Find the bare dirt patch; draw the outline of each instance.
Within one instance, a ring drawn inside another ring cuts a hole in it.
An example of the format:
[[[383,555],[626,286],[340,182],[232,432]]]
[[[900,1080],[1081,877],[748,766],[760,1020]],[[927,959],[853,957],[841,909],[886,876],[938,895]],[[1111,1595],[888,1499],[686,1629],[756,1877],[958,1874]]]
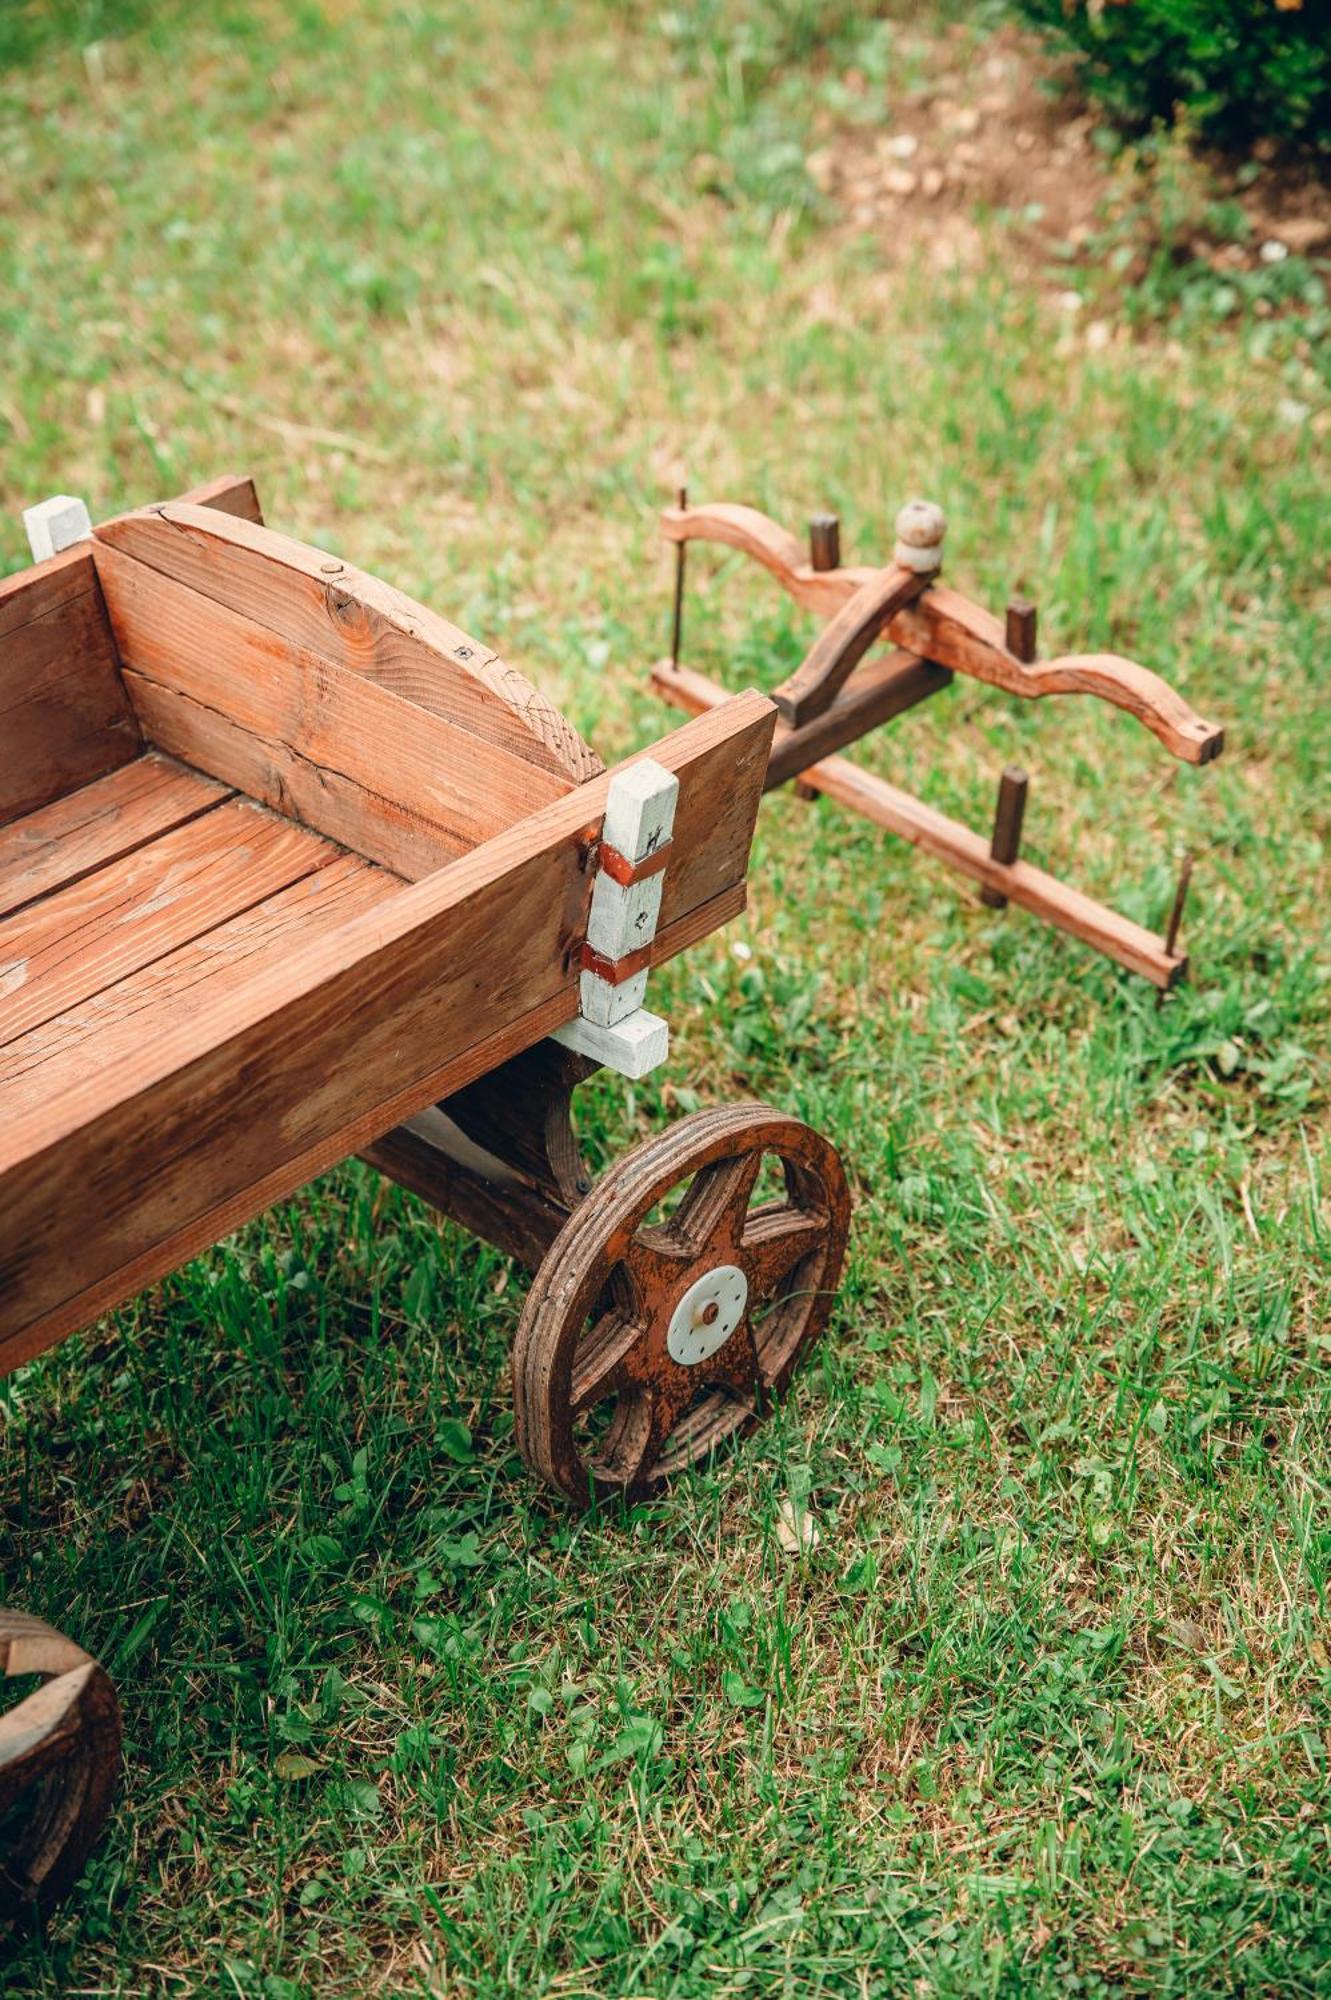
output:
[[[1230,270],[1259,268],[1290,256],[1331,257],[1331,190],[1307,166],[1280,161],[1261,147],[1249,162],[1226,161],[1172,149],[1172,187],[1164,194],[1151,184],[1147,154],[1123,148],[1099,110],[1079,95],[1071,67],[1053,60],[1035,39],[1006,27],[976,50],[972,33],[955,27],[922,50],[924,82],[909,94],[887,87],[881,129],[873,119],[871,81],[853,70],[841,81],[865,105],[854,124],[831,124],[806,163],[816,187],[840,206],[848,228],[877,233],[890,263],[921,254],[936,268],[968,267],[983,255],[979,222],[994,216],[1005,225],[1007,252],[1033,279],[1051,284],[1100,255],[1110,240],[1125,245],[1116,275],[1129,284],[1138,277],[1166,227],[1171,254]]]

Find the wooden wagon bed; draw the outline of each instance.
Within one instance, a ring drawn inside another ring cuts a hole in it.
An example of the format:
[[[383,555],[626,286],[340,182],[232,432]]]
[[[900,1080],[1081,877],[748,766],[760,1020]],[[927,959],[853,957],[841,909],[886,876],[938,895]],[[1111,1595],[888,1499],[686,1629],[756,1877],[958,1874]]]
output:
[[[88,541],[0,585],[0,1374],[126,1297],[308,1179],[570,1021],[579,1010],[579,963],[608,779],[596,755],[524,678],[455,627],[346,563],[265,529],[249,481],[225,481],[192,497],[101,525]],[[671,955],[737,912],[774,717],[768,702],[750,695],[653,746],[652,755],[681,785],[653,961]]]
[[[570,1109],[573,1089],[604,1062],[639,1076],[664,1056],[667,1024],[642,1005],[649,968],[740,910],[776,711],[756,693],[735,698],[611,772],[532,684],[460,630],[341,560],[266,530],[250,482],[232,480],[91,529],[81,504],[60,496],[30,512],[58,554],[0,585],[0,1376],[127,1297],[353,1152],[533,1269],[513,1349],[514,1434],[529,1466],[576,1505],[646,1493],[761,1421],[829,1320],[845,1248],[850,1194],[835,1146],[799,1120],[761,1103],[706,1107],[634,1146],[593,1182],[580,1159]],[[0,1606],[0,1679],[33,1676],[44,1685],[0,1716],[0,1922],[69,1888],[99,1831],[114,1789],[120,1729],[117,1695],[99,1663],[42,1621]]]

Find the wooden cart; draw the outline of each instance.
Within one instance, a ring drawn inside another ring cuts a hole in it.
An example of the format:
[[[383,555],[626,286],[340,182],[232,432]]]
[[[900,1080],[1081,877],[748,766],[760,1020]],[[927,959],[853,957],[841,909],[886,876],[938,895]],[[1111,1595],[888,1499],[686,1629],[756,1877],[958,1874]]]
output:
[[[340,560],[265,529],[251,482],[231,479],[89,531],[77,502],[45,502],[30,526],[55,552],[0,588],[0,1375],[111,1308],[354,1152],[535,1270],[513,1352],[517,1437],[528,1463],[573,1501],[645,1491],[759,1419],[827,1320],[849,1219],[845,1179],[833,1147],[798,1121],[755,1103],[695,1114],[587,1182],[568,1115],[573,1088],[602,1062],[639,1075],[664,1055],[666,1028],[643,1004],[648,969],[738,913],[776,712],[756,693],[736,697],[612,772],[523,677],[454,626]],[[37,1674],[40,1688],[0,1720],[0,1820],[29,1805],[3,1869],[11,1906],[53,1897],[76,1875],[106,1812],[118,1757],[119,1710],[103,1669],[37,1620],[0,1613],[0,1672]],[[785,1194],[762,1200],[763,1163],[781,1167]]]

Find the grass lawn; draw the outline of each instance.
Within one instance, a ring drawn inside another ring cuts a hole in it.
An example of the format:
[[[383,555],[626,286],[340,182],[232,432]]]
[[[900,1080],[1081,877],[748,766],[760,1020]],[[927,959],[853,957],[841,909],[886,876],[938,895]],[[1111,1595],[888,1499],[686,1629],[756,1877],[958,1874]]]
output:
[[[647,1086],[601,1077],[583,1095],[587,1149],[598,1164],[693,1105],[759,1094],[823,1126],[844,1150],[857,1198],[851,1264],[831,1332],[776,1421],[650,1508],[583,1521],[533,1487],[514,1451],[506,1366],[521,1274],[361,1168],[344,1169],[0,1388],[0,1567],[6,1595],[99,1651],[126,1702],[127,1779],[109,1838],[46,1934],[0,1943],[4,1994],[443,1995],[1318,1994],[1331,1978],[1329,1047],[1326,381],[1306,325],[1238,303],[1206,321],[1095,305],[1093,261],[1053,279],[1014,254],[1002,213],[973,215],[963,260],[932,255],[929,227],[855,228],[804,168],[827,128],[878,141],[945,30],[821,0],[679,5],[224,0],[213,6],[20,7],[0,22],[0,570],[25,561],[18,508],[54,490],[84,494],[98,516],[232,469],[254,471],[271,522],[377,570],[516,659],[611,758],[672,726],[642,682],[667,633],[669,573],[654,514],[685,472],[695,498],[747,498],[792,524],[836,506],[850,560],[885,552],[895,506],[920,491],[948,508],[950,578],[985,602],[1027,588],[1051,651],[1112,645],[1155,664],[1230,731],[1219,767],[1180,769],[1129,719],[1086,701],[1027,705],[960,684],[865,747],[865,761],[980,826],[1007,758],[1033,771],[1027,853],[1158,926],[1180,847],[1196,848],[1192,984],[1158,1010],[1150,989],[838,812],[779,793],[763,808],[747,917],[653,979],[675,1050]],[[691,556],[686,658],[735,685],[775,683],[809,634],[758,572],[712,550]],[[818,1547],[787,1554],[776,1521],[791,1497],[817,1519]],[[973,11],[948,61],[982,65],[989,30]]]

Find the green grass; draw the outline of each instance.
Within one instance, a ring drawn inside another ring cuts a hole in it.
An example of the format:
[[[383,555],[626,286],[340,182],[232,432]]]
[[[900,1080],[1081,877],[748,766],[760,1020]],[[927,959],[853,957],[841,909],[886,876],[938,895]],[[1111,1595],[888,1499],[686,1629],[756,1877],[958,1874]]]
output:
[[[864,748],[872,764],[981,825],[1006,757],[1033,770],[1030,855],[1158,924],[1180,845],[1197,848],[1193,984],[1169,1002],[1015,911],[1002,916],[864,824],[780,794],[763,808],[747,917],[653,984],[676,1029],[669,1068],[639,1088],[598,1078],[582,1118],[598,1165],[685,1107],[755,1093],[803,1113],[844,1148],[858,1204],[845,1296],[823,1348],[772,1425],[649,1508],[581,1521],[533,1488],[514,1452],[506,1368],[521,1275],[361,1169],[345,1168],[0,1389],[4,1593],[98,1649],[125,1697],[129,1762],[118,1818],[76,1895],[41,1934],[0,1945],[5,1994],[724,1996],[1318,1994],[1331,1958],[1328,1011],[1325,390],[1299,340],[1239,318],[1175,347],[1167,324],[1131,347],[1088,351],[986,226],[984,265],[963,278],[848,236],[803,175],[811,122],[855,66],[887,97],[921,33],[810,0],[745,5],[228,5],[139,7],[85,59],[75,10],[10,32],[0,90],[1,569],[21,563],[20,504],[65,489],[104,514],[234,467],[253,470],[274,523],[347,552],[512,654],[612,757],[670,726],[642,684],[666,628],[669,574],[653,515],[684,472],[697,496],[747,497],[788,521],[836,505],[852,559],[884,550],[895,505],[918,490],[947,505],[951,578],[987,602],[1028,587],[1050,647],[1117,645],[1158,665],[1230,728],[1230,754],[1205,774],[1172,767],[1127,719],[1085,702],[1026,706],[962,685]],[[808,636],[756,573],[702,554],[691,561],[687,656],[736,685],[779,678]],[[774,1533],[788,1495],[813,1508],[822,1541],[795,1560]]]

